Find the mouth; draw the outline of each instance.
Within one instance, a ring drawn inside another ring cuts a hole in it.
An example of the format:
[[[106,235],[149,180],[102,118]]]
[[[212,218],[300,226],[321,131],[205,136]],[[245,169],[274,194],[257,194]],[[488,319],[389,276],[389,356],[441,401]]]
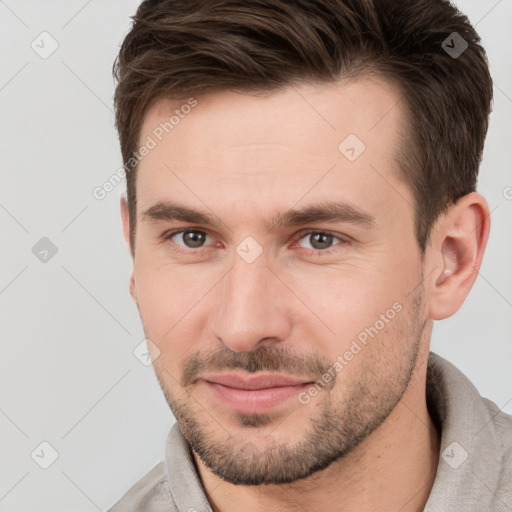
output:
[[[295,397],[302,391],[311,385],[311,381],[284,375],[274,374],[244,375],[232,373],[212,375],[203,378],[210,393],[221,404],[235,411],[248,414],[263,414],[269,412],[281,404]]]

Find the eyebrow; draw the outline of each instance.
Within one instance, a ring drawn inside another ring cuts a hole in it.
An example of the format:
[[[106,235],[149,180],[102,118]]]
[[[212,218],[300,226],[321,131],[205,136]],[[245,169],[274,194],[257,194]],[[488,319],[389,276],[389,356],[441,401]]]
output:
[[[278,227],[293,227],[318,222],[343,222],[370,227],[375,224],[375,218],[354,205],[343,202],[324,202],[297,209],[292,209],[277,213],[271,221],[271,231]],[[172,202],[158,202],[143,213],[142,219],[151,222],[176,221],[213,226],[225,223],[218,216],[197,210]]]

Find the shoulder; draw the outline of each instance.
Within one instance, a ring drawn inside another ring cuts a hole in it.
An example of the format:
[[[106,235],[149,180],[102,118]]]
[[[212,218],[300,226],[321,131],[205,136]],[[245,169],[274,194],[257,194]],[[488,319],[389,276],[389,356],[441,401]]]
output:
[[[123,496],[108,512],[160,512],[164,510],[170,512],[177,512],[170,490],[167,475],[165,464],[164,462],[160,462],[142,478],[131,487]]]
[[[502,443],[504,450],[510,454],[512,454],[512,415],[506,413],[499,408],[496,403],[484,397],[482,397],[483,402],[489,412],[495,427],[496,432]]]
[[[441,432],[441,453],[435,482],[425,510],[431,511],[448,510],[490,510],[494,512],[512,510],[512,439],[512,416],[504,412],[492,401],[482,396],[466,375],[452,364],[440,356],[431,352],[427,372],[427,405],[431,416]],[[459,459],[448,460],[446,456],[452,459],[455,449]],[[445,456],[446,450],[451,454]]]
[[[509,506],[512,505],[512,415],[507,414],[501,410],[495,403],[486,398],[482,397],[482,401],[488,410],[492,420],[493,428],[485,431],[486,435],[494,435],[496,439],[496,444],[500,447],[497,451],[496,456],[496,463],[499,468],[500,474],[498,488],[495,493]]]

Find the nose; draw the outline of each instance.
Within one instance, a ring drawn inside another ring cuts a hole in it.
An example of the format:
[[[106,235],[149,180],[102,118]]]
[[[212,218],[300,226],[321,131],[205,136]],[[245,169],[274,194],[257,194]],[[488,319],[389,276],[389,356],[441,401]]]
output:
[[[288,305],[290,301],[286,301],[286,291],[283,284],[267,266],[266,260],[261,256],[255,261],[251,263],[246,262],[235,254],[233,266],[217,288],[209,321],[213,336],[220,340],[229,348],[234,351],[252,351],[262,345],[277,345],[288,337],[291,329],[291,316],[288,312]]]

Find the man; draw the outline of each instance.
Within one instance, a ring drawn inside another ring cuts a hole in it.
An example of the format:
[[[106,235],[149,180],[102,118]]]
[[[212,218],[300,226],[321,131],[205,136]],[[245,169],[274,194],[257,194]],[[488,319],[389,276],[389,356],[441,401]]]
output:
[[[479,393],[459,370],[429,350],[433,321],[450,317],[461,307],[479,272],[491,224],[487,202],[475,189],[492,99],[492,86],[485,53],[467,19],[446,1],[322,0],[187,1],[163,0],[142,3],[116,60],[116,120],[127,177],[127,200],[120,201],[124,233],[135,263],[129,291],[137,303],[158,380],[178,423],[170,430],[163,461],[127,492],[112,511],[200,511],[512,511],[512,419]]]

